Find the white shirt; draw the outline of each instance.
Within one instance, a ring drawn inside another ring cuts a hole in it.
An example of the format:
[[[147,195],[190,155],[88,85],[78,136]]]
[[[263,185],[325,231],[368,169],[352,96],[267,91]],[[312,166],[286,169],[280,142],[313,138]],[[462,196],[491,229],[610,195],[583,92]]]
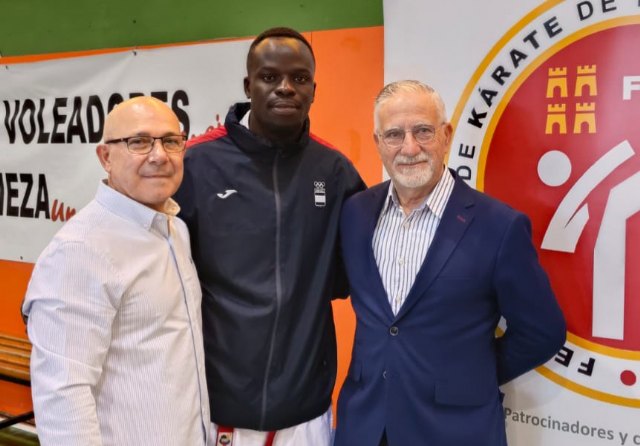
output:
[[[22,311],[28,316],[28,333],[33,346],[31,361],[32,392],[37,429],[41,444],[55,446],[196,446],[205,445],[209,424],[208,399],[204,369],[204,356],[201,325],[201,291],[190,253],[189,237],[185,224],[175,216],[179,209],[173,201],[166,215],[136,202],[101,183],[94,199],[60,230],[38,259],[29,284]]]
[[[394,315],[399,311],[414,283],[415,278],[423,263],[453,189],[454,178],[446,167],[442,176],[431,193],[426,197],[423,203],[406,216],[391,182],[386,202],[381,212],[375,229],[372,243],[375,258],[386,293]]]

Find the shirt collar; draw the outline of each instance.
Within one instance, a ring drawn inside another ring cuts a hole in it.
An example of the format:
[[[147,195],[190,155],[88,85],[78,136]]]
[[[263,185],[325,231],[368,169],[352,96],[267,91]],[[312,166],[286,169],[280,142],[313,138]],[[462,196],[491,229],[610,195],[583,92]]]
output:
[[[148,230],[154,228],[166,236],[168,235],[168,221],[179,213],[180,209],[179,205],[171,198],[167,202],[165,212],[159,212],[132,199],[108,186],[105,179],[99,183],[95,199],[99,203],[111,212]]]
[[[439,219],[441,219],[450,195],[454,179],[449,169],[445,167],[443,174],[434,188],[431,192],[418,207],[413,210],[413,212],[422,212],[426,207]],[[400,209],[401,208],[398,196],[392,181],[390,181],[386,202],[384,207],[385,213],[392,207]],[[449,191],[444,200],[440,198],[443,193],[447,193],[447,189]]]
[[[249,109],[242,118],[239,122],[239,123],[247,129],[249,129],[249,118],[251,111],[250,109]]]

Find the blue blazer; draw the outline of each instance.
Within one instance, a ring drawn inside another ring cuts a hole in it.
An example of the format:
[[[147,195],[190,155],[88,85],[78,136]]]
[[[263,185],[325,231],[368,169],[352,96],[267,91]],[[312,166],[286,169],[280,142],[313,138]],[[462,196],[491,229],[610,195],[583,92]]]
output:
[[[406,299],[397,315],[393,315],[373,254],[372,237],[390,185],[386,182],[354,195],[345,203],[341,219],[342,252],[351,287],[351,296],[357,323],[350,370],[339,397],[335,446],[377,446],[385,429],[390,446],[500,446],[507,445],[501,394],[498,387],[550,359],[564,344],[566,332],[565,322],[531,240],[531,225],[527,216],[471,188],[457,177],[453,191],[424,262]],[[496,338],[495,331],[501,315],[506,319],[508,327],[503,336]]]

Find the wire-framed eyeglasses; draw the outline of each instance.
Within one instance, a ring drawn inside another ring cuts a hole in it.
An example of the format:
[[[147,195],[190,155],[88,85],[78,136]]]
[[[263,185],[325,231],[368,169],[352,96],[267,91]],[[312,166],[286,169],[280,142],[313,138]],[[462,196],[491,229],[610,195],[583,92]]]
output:
[[[432,141],[436,134],[438,129],[442,124],[436,127],[426,124],[422,124],[406,130],[404,129],[394,128],[390,129],[378,135],[387,146],[391,148],[396,148],[401,146],[404,141],[406,133],[411,132],[413,137],[419,145],[426,144]]]

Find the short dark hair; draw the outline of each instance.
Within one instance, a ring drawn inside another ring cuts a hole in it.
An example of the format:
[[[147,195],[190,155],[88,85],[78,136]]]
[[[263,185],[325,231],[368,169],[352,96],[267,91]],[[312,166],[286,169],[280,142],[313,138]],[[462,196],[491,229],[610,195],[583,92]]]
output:
[[[259,34],[252,42],[247,55],[247,66],[251,55],[255,50],[255,47],[261,42],[269,38],[291,38],[301,41],[310,51],[315,64],[315,56],[311,45],[303,35],[294,29],[286,27],[275,27],[266,30]]]

